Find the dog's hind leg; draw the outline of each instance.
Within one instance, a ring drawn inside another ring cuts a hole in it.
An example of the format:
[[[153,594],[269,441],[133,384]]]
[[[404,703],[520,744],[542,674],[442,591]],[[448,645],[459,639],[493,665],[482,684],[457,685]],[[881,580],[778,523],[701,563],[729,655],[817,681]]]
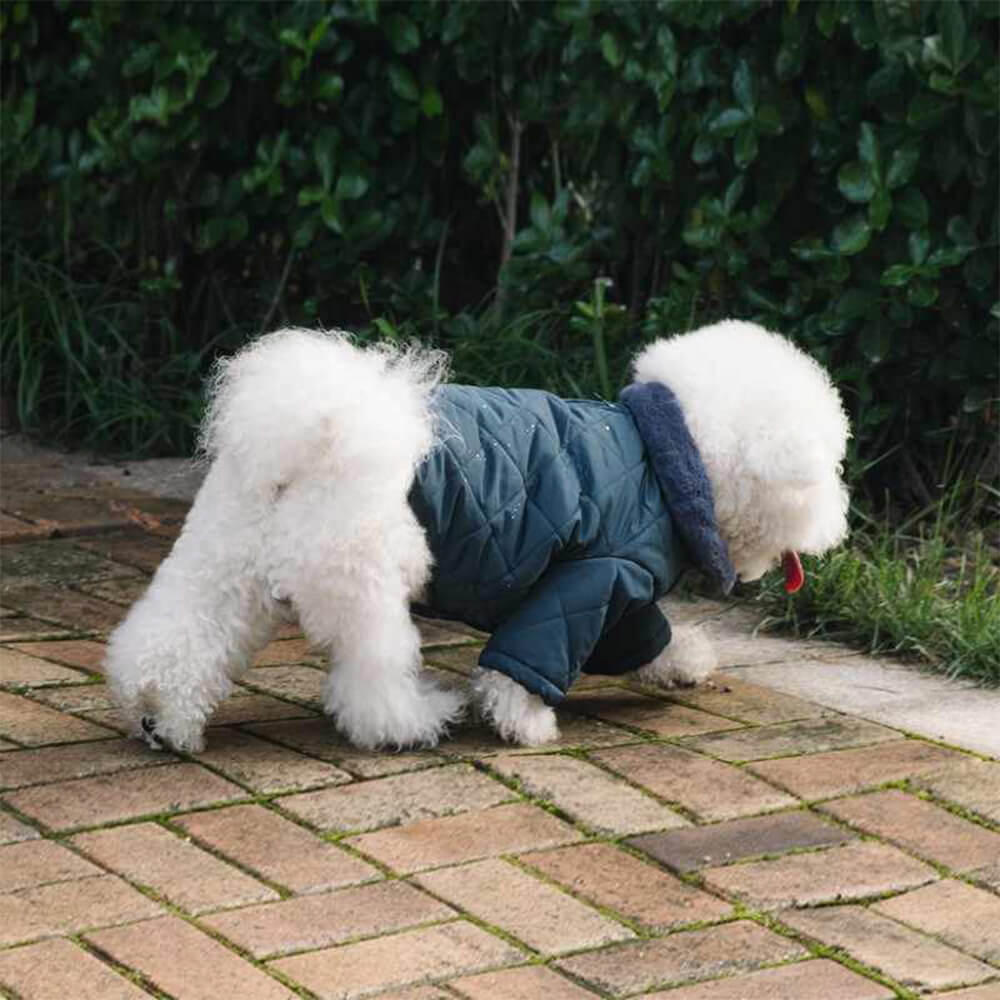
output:
[[[325,525],[336,524],[340,529],[324,535],[318,522],[306,553],[300,551],[296,570],[283,574],[281,586],[288,591],[308,638],[330,651],[331,669],[324,686],[324,706],[342,733],[354,744],[363,748],[435,745],[450,724],[462,714],[465,698],[459,691],[441,688],[421,670],[420,638],[409,612],[410,598],[426,577],[431,561],[422,533],[404,501],[381,512],[369,510],[361,517],[336,509],[336,492],[326,500],[313,499],[301,506],[298,524],[325,509]]]
[[[269,639],[276,606],[259,569],[260,525],[255,522],[252,506],[240,501],[221,462],[212,465],[173,550],[158,569],[145,595],[136,603],[110,640],[106,663],[108,682],[134,733],[154,746],[165,745],[181,750],[197,752],[204,748],[204,725],[214,709],[230,693],[233,679],[248,665],[255,651]]]

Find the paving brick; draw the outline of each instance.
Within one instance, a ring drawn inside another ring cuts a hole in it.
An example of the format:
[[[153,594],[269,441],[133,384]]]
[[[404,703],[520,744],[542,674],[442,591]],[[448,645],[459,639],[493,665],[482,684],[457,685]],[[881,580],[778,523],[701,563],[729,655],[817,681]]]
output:
[[[542,755],[510,755],[494,758],[490,763],[491,768],[508,777],[517,779],[529,794],[549,800],[570,815],[597,831],[613,834],[633,833],[647,830],[670,829],[689,825],[688,820],[592,764],[575,758],[556,754]]]
[[[560,890],[535,878],[506,861],[491,859],[455,868],[448,868],[424,874],[416,880],[436,895],[481,919],[504,930],[537,951],[548,956],[634,938],[634,933],[624,926],[609,919]]]
[[[782,921],[797,930],[825,944],[842,949],[865,964],[890,976],[903,985],[923,991],[978,983],[997,975],[997,970],[885,917],[859,906],[836,906],[788,912],[778,915]]]
[[[569,710],[595,716],[606,721],[652,732],[662,737],[672,738],[732,729],[740,727],[740,723],[673,702],[620,688],[603,688],[591,691],[573,691],[565,706]]]
[[[142,531],[133,530],[107,534],[95,538],[79,539],[74,543],[77,547],[95,552],[107,559],[135,567],[152,574],[171,549],[172,543],[169,538]]]
[[[148,1000],[148,994],[83,949],[64,939],[45,941],[0,953],[0,988],[6,986],[18,996],[32,1000],[65,1000],[70,997],[74,1000]]]
[[[306,638],[300,638],[272,640],[253,658],[253,667],[259,667],[308,662],[322,664],[326,661],[324,654],[313,646]],[[322,673],[317,673],[317,679],[322,680]]]
[[[187,841],[152,823],[143,823],[79,835],[71,840],[81,851],[132,882],[148,887],[179,907],[194,914],[278,898],[278,893]]]
[[[655,930],[664,930],[683,924],[720,919],[732,913],[731,905],[703,892],[609,844],[584,844],[554,850],[521,855],[520,860],[576,893],[598,905]]]
[[[273,966],[314,993],[322,1000],[356,1000],[379,990],[453,977],[524,960],[524,955],[500,939],[464,922],[456,922],[278,960]]]
[[[353,780],[351,776],[333,765],[299,753],[240,731],[223,728],[212,732],[210,746],[199,757],[199,761],[221,772],[227,777],[263,794],[302,790],[347,783]]]
[[[668,800],[680,804],[704,820],[721,820],[796,805],[796,800],[744,771],[681,748],[655,744],[647,744],[593,752],[592,756],[637,784]]]
[[[832,961],[824,959],[797,963],[728,978],[646,995],[642,1000],[808,1000],[890,1000],[896,995],[893,990],[857,974]]]
[[[112,735],[108,730],[89,721],[85,721],[59,712],[21,696],[0,691],[0,736],[6,736],[18,743],[29,746],[39,746],[52,743],[64,743],[105,738]]]
[[[436,647],[452,645],[469,645],[471,638],[468,632],[461,631],[461,626],[457,626],[453,623],[419,618],[414,618],[420,633],[422,647]],[[482,648],[477,644],[476,649]]]
[[[319,892],[366,881],[378,876],[377,870],[333,844],[328,843],[287,819],[258,805],[246,805],[193,814],[176,820],[176,824],[203,843],[270,880],[299,893]]]
[[[159,813],[184,810],[245,797],[245,791],[194,763],[180,763],[92,777],[23,789],[6,796],[7,801],[21,812],[57,830],[97,826],[110,822]]]
[[[60,844],[46,840],[30,840],[0,848],[0,893],[8,893],[41,885],[100,875],[101,870]]]
[[[956,803],[969,810],[1000,824],[1000,762],[970,757],[964,757],[945,764],[940,767],[913,777],[912,782],[918,786],[931,791],[940,798]]]
[[[95,672],[101,672],[107,649],[105,644],[90,640],[63,640],[59,641],[20,643],[13,648],[30,655]]]
[[[285,722],[277,722],[247,726],[248,731],[332,763],[359,777],[370,778],[422,769],[442,762],[442,758],[431,751],[404,753],[387,753],[383,751],[361,751],[351,746],[339,736],[328,718],[308,718]]]
[[[752,905],[768,910],[833,901],[847,901],[920,885],[938,877],[932,868],[886,845],[864,842],[776,859],[707,869],[702,873],[707,887],[748,900]]]
[[[831,716],[817,719],[744,729],[730,733],[723,733],[692,737],[686,744],[727,761],[750,761],[793,754],[821,752],[854,746],[871,745],[898,739],[900,733],[882,726],[846,716]]]
[[[71,541],[40,541],[3,546],[0,556],[3,582],[6,588],[22,583],[62,584],[66,581],[76,581],[86,579],[104,579],[136,575],[137,570],[110,561],[93,552],[79,548]]]
[[[589,718],[561,709],[556,711],[560,738],[545,747],[550,752],[571,749],[587,749],[615,746],[636,741],[637,737],[632,733],[597,719]],[[529,747],[518,748],[502,740],[496,732],[485,724],[461,726],[437,747],[437,753],[450,758],[462,758],[486,761],[499,755],[528,754],[537,754],[537,749]]]
[[[24,615],[19,614],[0,619],[0,641],[7,642],[34,640],[51,640],[60,638],[71,634],[70,630],[57,625]]]
[[[76,630],[108,631],[114,628],[124,617],[126,611],[122,607],[78,592],[40,584],[13,584],[2,594],[6,603],[31,616]]]
[[[40,834],[36,829],[22,822],[4,811],[0,810],[0,844],[16,843],[39,838]]]
[[[207,935],[176,917],[167,916],[154,921],[88,933],[87,939],[118,962],[139,972],[161,989],[182,1000],[216,1000],[220,997],[238,997],[242,1000],[295,1000],[295,995],[277,981],[239,957]]]
[[[455,1000],[456,994],[444,986],[417,986],[387,993],[379,993],[377,1000]]]
[[[405,826],[377,831],[348,839],[350,844],[400,872],[410,872],[489,857],[579,841],[582,837],[576,830],[535,806],[518,803],[498,806],[478,812],[423,821]]]
[[[964,872],[1000,862],[1000,835],[952,814],[939,807],[896,789],[891,789],[855,797],[830,801],[821,806],[822,810],[864,831],[892,841],[915,853],[945,865],[954,870]]]
[[[90,679],[87,674],[34,657],[10,647],[0,647],[0,687],[16,688],[23,687],[34,687],[53,684],[86,684]]]
[[[364,831],[480,809],[516,798],[515,794],[500,783],[478,772],[468,765],[459,764],[352,784],[348,786],[291,796],[281,800],[281,806],[313,825],[327,831]]]
[[[5,758],[0,773],[0,789],[16,788],[174,762],[178,759],[171,754],[154,751],[136,740],[108,739],[94,742],[22,750]]]
[[[48,537],[55,531],[53,526],[45,524],[35,524],[5,513],[0,513],[0,542],[4,545],[26,542]]]
[[[276,665],[252,668],[240,677],[240,686],[249,689],[270,694],[280,698],[291,699],[306,703],[310,707],[322,711],[322,688],[324,672],[314,667],[302,665]]]
[[[324,948],[354,939],[385,934],[422,924],[449,919],[456,915],[452,908],[406,883],[395,881],[384,881],[330,893],[296,897],[279,902],[253,906],[204,918],[202,922],[238,945],[256,958],[274,957],[294,952]]]
[[[316,715],[310,709],[266,695],[253,693],[226,699],[213,714],[208,723],[211,727],[253,724],[279,719],[302,718]],[[209,734],[208,743],[214,738]],[[330,726],[329,720],[324,720]]]
[[[950,879],[874,904],[872,909],[925,932],[939,937],[946,942],[977,957],[1000,965],[1000,898],[984,890]]]
[[[798,757],[760,761],[749,766],[752,771],[805,799],[817,799],[859,791],[885,783],[913,777],[927,771],[932,771],[951,761],[964,759],[963,755],[919,740],[908,739],[883,743],[877,746],[810,754]]]
[[[827,713],[823,707],[811,702],[745,681],[731,675],[726,675],[689,689],[678,689],[671,691],[671,699],[693,708],[749,723],[764,725],[818,717]]]
[[[992,983],[935,995],[939,995],[945,1000],[1000,1000],[1000,981]]]
[[[116,708],[106,684],[100,683],[90,683],[70,686],[39,689],[32,692],[32,700],[42,703],[58,711],[79,715],[92,722],[101,722],[101,716]]]
[[[159,914],[159,907],[115,875],[102,875],[49,884],[23,890],[0,897],[0,913],[4,914],[0,926],[0,946],[47,937],[76,933],[84,929],[144,919]]]
[[[558,963],[560,967],[615,996],[647,991],[672,984],[700,980],[755,969],[763,965],[801,957],[807,953],[800,945],[748,921],[739,921],[707,929],[675,933],[666,938],[628,943],[573,957]]]
[[[471,645],[467,644],[427,650],[424,654],[425,661],[429,664],[446,668],[452,671],[465,675],[470,675],[477,667],[482,648],[479,644]]]
[[[448,985],[466,1000],[538,1000],[543,997],[547,1000],[594,1000],[595,994],[570,981],[551,969],[539,966],[524,966],[516,968],[485,973],[453,980]]]
[[[118,578],[107,580],[85,581],[75,584],[76,588],[88,595],[128,608],[144,594],[149,584],[149,579],[144,576]]]
[[[796,811],[737,820],[682,830],[647,835],[630,839],[629,843],[675,870],[686,872],[709,866],[726,864],[760,855],[776,855],[800,848],[835,845],[853,839],[853,834],[820,819],[811,813]]]

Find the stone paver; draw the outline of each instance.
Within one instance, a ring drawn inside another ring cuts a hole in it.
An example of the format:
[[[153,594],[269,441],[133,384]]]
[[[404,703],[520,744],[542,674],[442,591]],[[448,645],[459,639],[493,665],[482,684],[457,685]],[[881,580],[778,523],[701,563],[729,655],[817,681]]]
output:
[[[1000,762],[970,757],[964,757],[934,770],[914,775],[911,780],[917,786],[930,791],[939,798],[955,803],[1000,825]]]
[[[0,772],[0,790],[50,783],[137,768],[176,762],[177,758],[167,753],[154,751],[137,740],[108,739],[92,742],[25,750],[5,760]]]
[[[478,812],[423,821],[405,826],[377,831],[351,838],[346,842],[399,872],[416,872],[424,869],[574,842],[583,838],[576,830],[535,806],[518,803],[498,806]]]
[[[327,831],[364,831],[485,808],[516,798],[515,794],[500,783],[478,772],[468,765],[458,764],[404,775],[392,776],[331,789],[283,798],[281,806],[314,826]]]
[[[132,882],[148,887],[185,911],[194,914],[278,898],[275,891],[189,842],[151,822],[77,835],[71,841],[77,848],[109,869],[119,872]]]
[[[271,794],[286,791],[296,791],[346,783],[352,780],[350,775],[331,764],[312,758],[238,730],[223,728],[212,732],[207,750],[198,757],[199,761],[222,773],[226,777],[258,793]]]
[[[549,968],[538,966],[524,966],[516,968],[464,977],[451,981],[450,987],[466,1000],[538,1000],[543,997],[547,1000],[594,1000],[595,994],[570,981]]]
[[[760,727],[696,737],[686,741],[688,745],[727,761],[752,761],[765,758],[804,753],[813,753],[854,746],[865,746],[898,739],[900,734],[888,728],[848,717],[831,715],[818,719]]]
[[[379,875],[374,868],[335,845],[324,841],[287,819],[258,805],[246,805],[191,814],[175,820],[176,824],[193,837],[248,869],[298,893],[318,892],[371,880]]]
[[[683,931],[658,940],[633,942],[565,959],[558,963],[560,967],[617,997],[642,991],[648,991],[671,984],[716,977],[805,956],[807,952],[800,945],[748,921],[741,921],[701,930]]]
[[[998,971],[952,948],[876,913],[858,906],[835,906],[787,912],[779,915],[783,923],[825,944],[842,949],[871,967],[881,971],[904,985],[925,991],[978,983],[993,977]]]
[[[247,792],[194,763],[179,763],[32,787],[7,794],[5,799],[18,810],[54,829],[61,830],[98,826],[109,822],[160,813],[193,808],[243,798]]]
[[[760,855],[778,855],[795,849],[839,844],[853,838],[851,833],[822,820],[810,813],[797,811],[737,820],[693,828],[630,838],[629,843],[671,868],[683,872],[724,864]]]
[[[877,982],[864,978],[829,959],[796,963],[667,991],[644,995],[643,1000],[892,1000],[896,995],[894,991]]]
[[[634,933],[621,924],[612,921],[563,892],[529,875],[506,861],[493,859],[454,868],[442,869],[422,875],[416,881],[431,892],[474,916],[497,926],[542,954],[555,955],[633,938]]]
[[[159,914],[158,906],[115,875],[103,875],[37,886],[0,897],[0,911],[5,917],[0,923],[0,945],[14,944],[52,936],[74,934],[84,929],[141,920]]]
[[[90,679],[87,674],[38,658],[8,647],[0,647],[0,687],[15,689],[40,687],[55,684],[86,684]]]
[[[839,900],[853,900],[924,884],[938,878],[934,869],[888,846],[872,843],[856,843],[819,851],[792,855],[770,861],[751,862],[718,868],[708,868],[702,872],[706,885],[714,890],[743,899],[765,911]]]
[[[829,801],[821,807],[823,811],[870,834],[875,834],[900,845],[912,852],[960,872],[966,872],[1000,863],[1000,835],[952,814],[937,806],[895,789],[855,797]]]
[[[147,1000],[148,994],[79,946],[63,938],[40,942],[0,953],[0,988],[7,987],[17,995],[35,1000],[66,1000],[71,997],[75,1000]]]
[[[657,744],[648,744],[593,752],[591,756],[635,783],[670,801],[675,802],[705,820],[720,820],[767,811],[797,804],[792,797],[743,771],[682,748]]]
[[[594,765],[578,759],[556,754],[534,756],[524,755],[499,756],[490,761],[491,768],[509,778],[516,778],[527,793],[550,801],[575,819],[602,833],[625,834],[649,830],[674,828],[690,825],[686,819],[625,783],[612,777]]]
[[[128,725],[100,678],[108,632],[141,593],[177,535],[185,504],[136,492],[135,485],[178,474],[178,463],[129,463],[130,479],[114,482],[125,470],[9,445],[4,436],[0,555],[0,992],[25,1000],[246,997],[354,1000],[619,1000],[892,1000],[882,975],[912,996],[928,992],[953,1000],[1000,1000],[1000,761],[972,754],[998,755],[997,693],[955,684],[821,642],[750,636],[760,617],[751,605],[671,600],[671,621],[703,623],[727,669],[699,687],[666,692],[625,677],[583,677],[559,712],[560,740],[545,748],[512,747],[472,716],[431,751],[363,751],[349,745],[320,710],[326,655],[307,641],[298,622],[284,621],[210,721],[207,751],[197,757],[157,753],[125,735]],[[463,684],[487,637],[457,623],[417,619],[429,671],[447,684]]]
[[[494,936],[465,922],[456,922],[278,960],[271,965],[324,1000],[356,1000],[378,990],[420,983],[430,979],[444,979],[521,961],[526,955]]]
[[[175,917],[164,917],[154,921],[88,933],[85,938],[121,964],[136,970],[167,992],[184,1000],[216,1000],[220,997],[244,997],[256,1000],[294,1000],[295,994],[265,973],[246,962],[204,933]]]
[[[101,672],[107,648],[105,644],[89,640],[65,640],[60,641],[21,643],[11,647],[11,648],[31,655],[93,672]]]
[[[277,957],[288,953],[323,948],[355,939],[389,933],[418,925],[446,920],[456,915],[452,908],[408,884],[397,881],[384,881],[322,894],[296,897],[279,902],[247,907],[205,918],[201,921],[257,958]]]
[[[567,704],[568,709],[595,717],[613,723],[652,732],[662,737],[672,738],[739,728],[741,723],[679,704],[620,688],[601,688],[593,691],[572,692]]]
[[[730,905],[656,868],[609,844],[592,843],[520,855],[521,861],[579,895],[606,909],[611,910],[646,927],[662,931],[683,924],[721,919],[732,912]]]
[[[803,798],[813,800],[860,791],[867,788],[933,771],[950,762],[966,760],[964,755],[918,740],[901,740],[868,747],[809,754],[804,756],[760,761],[750,764],[750,770]]]
[[[953,880],[944,880],[935,884],[874,904],[874,910],[926,933],[934,935],[962,950],[1000,966],[1000,897],[978,888]]]
[[[54,710],[22,696],[0,691],[0,735],[25,746],[38,746],[53,743],[65,743],[106,738],[115,735],[107,729],[92,722],[79,719]]]

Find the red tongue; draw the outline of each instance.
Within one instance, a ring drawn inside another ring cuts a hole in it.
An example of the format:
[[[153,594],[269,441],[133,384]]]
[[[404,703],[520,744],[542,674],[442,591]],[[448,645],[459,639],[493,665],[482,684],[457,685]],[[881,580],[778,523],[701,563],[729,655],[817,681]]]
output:
[[[804,573],[798,553],[791,551],[786,551],[782,557],[782,564],[785,576],[785,589],[788,594],[797,592],[802,586],[804,582]]]

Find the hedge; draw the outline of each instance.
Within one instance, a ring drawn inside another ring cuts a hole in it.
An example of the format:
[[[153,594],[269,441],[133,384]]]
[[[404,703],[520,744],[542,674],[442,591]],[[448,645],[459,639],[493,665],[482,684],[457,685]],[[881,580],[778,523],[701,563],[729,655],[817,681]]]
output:
[[[566,391],[601,392],[624,376],[625,358],[640,340],[726,315],[754,318],[789,334],[834,369],[851,406],[860,458],[899,474],[901,459],[920,485],[939,477],[944,447],[978,457],[994,438],[1000,332],[997,280],[998,10],[992,0],[882,0],[878,2],[380,2],[20,2],[2,7],[3,378],[22,422],[109,446],[169,450],[186,446],[197,414],[197,380],[214,352],[279,321],[352,327],[369,336],[414,333],[453,348],[461,378],[516,378]]]

